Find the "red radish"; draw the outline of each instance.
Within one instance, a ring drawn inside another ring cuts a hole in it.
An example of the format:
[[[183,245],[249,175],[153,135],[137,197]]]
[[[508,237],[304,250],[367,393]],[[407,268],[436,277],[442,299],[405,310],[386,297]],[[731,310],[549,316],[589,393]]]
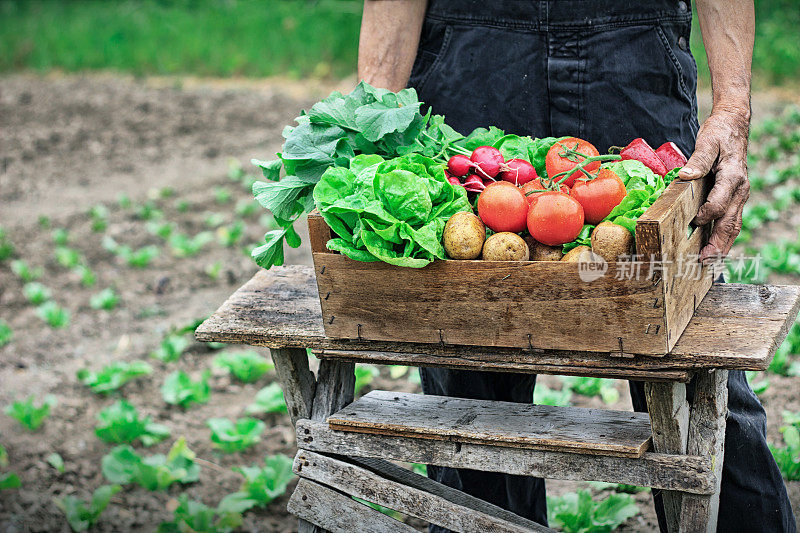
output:
[[[483,181],[479,176],[475,175],[468,175],[463,184],[463,185],[468,192],[480,192],[485,189],[485,185]]]
[[[474,165],[470,158],[462,154],[456,154],[450,158],[447,164],[447,168],[451,175],[461,177],[466,176]]]
[[[454,186],[462,186],[461,182],[459,178],[454,176],[447,176],[447,181],[453,185]]]
[[[635,160],[639,161],[649,168],[658,175],[663,176],[669,171],[664,163],[648,143],[643,138],[636,138],[619,152],[623,160]]]
[[[479,216],[486,226],[497,232],[507,231],[517,233],[525,229],[527,221],[528,203],[519,188],[510,183],[503,181],[499,181],[486,187],[478,198],[477,207]]]
[[[656,149],[655,152],[662,161],[667,169],[668,172],[675,168],[684,166],[688,161],[686,157],[675,143],[671,142],[666,142]]]
[[[473,151],[470,159],[477,167],[476,172],[483,177],[488,177],[493,178],[497,176],[500,171],[501,166],[505,161],[500,151],[491,146],[480,146]]]
[[[508,161],[504,164],[509,170],[504,170],[498,175],[502,180],[507,181],[516,185],[522,185],[534,179],[538,178],[535,169],[531,163],[525,160],[516,158]]]

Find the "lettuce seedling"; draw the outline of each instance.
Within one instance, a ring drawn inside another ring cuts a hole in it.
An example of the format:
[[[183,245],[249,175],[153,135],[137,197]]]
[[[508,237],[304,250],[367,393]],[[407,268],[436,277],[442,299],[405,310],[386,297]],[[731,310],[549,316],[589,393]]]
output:
[[[783,415],[784,422],[788,424],[780,428],[785,446],[781,447],[770,445],[770,449],[781,472],[784,478],[790,481],[795,481],[800,480],[800,413],[792,413],[784,410]]]
[[[235,422],[229,419],[223,418],[213,418],[208,420],[207,424],[211,431],[211,440],[214,447],[226,453],[230,453],[243,450],[251,446],[260,440],[260,436],[265,428],[265,424],[260,420],[253,418],[248,417],[237,419]]]
[[[246,407],[246,414],[287,413],[287,408],[281,387],[276,383],[273,383],[261,389],[256,395],[254,402]]]
[[[54,301],[47,301],[39,306],[36,311],[37,316],[48,324],[51,328],[58,329],[62,329],[68,326],[70,322],[70,315],[69,311],[59,306]]]
[[[226,247],[233,247],[241,241],[244,236],[245,227],[243,221],[237,220],[229,226],[218,227],[217,232],[218,239],[221,244]]]
[[[241,511],[229,508],[221,503],[215,510],[199,502],[189,500],[186,494],[181,494],[178,498],[179,503],[173,514],[173,520],[161,523],[155,533],[182,533],[186,532],[207,533],[230,533],[242,525],[242,518]]]
[[[572,392],[568,387],[564,386],[559,390],[550,389],[543,383],[538,383],[534,389],[533,403],[538,405],[561,406],[566,406],[570,405],[572,397]]]
[[[89,503],[87,503],[73,496],[65,496],[64,498],[55,500],[56,505],[65,513],[68,522],[73,531],[79,532],[88,530],[95,524],[110,501],[112,496],[118,492],[122,488],[118,485],[104,485],[95,490]]]
[[[179,359],[182,354],[189,347],[189,342],[182,334],[176,333],[166,335],[156,350],[150,353],[150,356],[163,362],[173,362]]]
[[[124,400],[119,400],[110,406],[100,411],[97,415],[98,424],[95,428],[95,434],[103,441],[113,443],[132,443],[137,439],[141,441],[143,445],[149,446],[169,437],[171,431],[166,426],[152,422],[150,415],[140,419],[137,408]]]
[[[270,361],[253,350],[248,350],[237,352],[222,352],[214,358],[214,365],[220,368],[227,369],[231,375],[246,383],[255,382],[265,374],[274,368],[273,364]]]
[[[239,491],[228,495],[220,503],[220,507],[233,508],[242,511],[258,506],[263,508],[286,492],[287,486],[294,476],[292,471],[293,459],[285,455],[280,454],[266,457],[264,467],[253,466],[249,467],[233,467],[234,471],[239,473],[245,478]]]
[[[175,257],[181,258],[193,256],[197,254],[209,243],[213,240],[213,235],[209,232],[205,231],[197,234],[191,238],[184,234],[178,233],[171,236],[169,241],[172,252]]]
[[[23,260],[15,260],[11,262],[11,270],[22,282],[27,283],[35,281],[41,277],[43,273],[42,267],[31,267]]]
[[[0,490],[16,489],[22,486],[21,480],[14,472],[10,472],[0,474]]]
[[[15,419],[22,425],[29,430],[34,431],[40,427],[44,421],[50,414],[51,409],[57,405],[56,397],[48,394],[41,405],[37,406],[34,403],[34,396],[32,395],[25,400],[21,401],[16,401],[6,407],[4,411],[7,415]]]
[[[111,310],[115,308],[119,301],[119,296],[112,288],[108,287],[100,292],[91,296],[90,303],[91,308],[97,310],[101,309],[106,310]]]
[[[372,365],[363,365],[359,364],[355,366],[355,394],[358,395],[361,390],[372,382],[374,378],[378,376],[379,372],[378,368]]]
[[[122,484],[135,483],[151,491],[167,489],[172,484],[177,482],[183,484],[194,482],[199,479],[200,468],[195,461],[196,455],[186,445],[185,439],[181,437],[175,443],[166,456],[161,453],[146,457],[139,456],[130,445],[121,445],[116,447],[102,459],[102,473],[109,481]]]
[[[152,374],[152,367],[147,363],[143,361],[133,361],[131,363],[120,361],[107,365],[97,373],[86,369],[82,369],[77,372],[77,378],[85,385],[91,388],[94,393],[108,393],[117,390],[128,382],[138,377]]]
[[[93,232],[100,233],[106,230],[108,223],[108,217],[109,213],[107,208],[101,203],[90,208],[89,215],[91,222],[91,228]]]
[[[38,282],[28,282],[23,287],[23,294],[31,305],[39,305],[51,299],[52,295],[50,289]]]
[[[0,348],[10,343],[13,338],[13,331],[9,324],[4,320],[0,318]]]
[[[49,455],[46,459],[48,463],[57,471],[62,474],[65,472],[65,465],[63,459],[59,454],[54,452]]]
[[[186,408],[194,404],[203,404],[208,402],[210,394],[210,387],[208,383],[210,373],[207,369],[201,375],[200,379],[195,382],[188,375],[181,371],[175,371],[166,378],[161,388],[162,397],[166,403],[179,406]]]
[[[631,495],[615,493],[608,496],[604,501],[594,501],[589,490],[580,490],[576,493],[568,493],[561,496],[547,496],[548,518],[551,525],[566,533],[600,533],[611,532],[624,522],[639,513],[639,509]]]

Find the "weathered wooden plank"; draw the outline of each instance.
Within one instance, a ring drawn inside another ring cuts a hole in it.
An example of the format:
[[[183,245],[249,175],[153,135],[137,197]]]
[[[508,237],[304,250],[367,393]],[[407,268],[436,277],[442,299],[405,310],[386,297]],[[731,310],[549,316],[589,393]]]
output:
[[[453,503],[453,504],[495,517],[510,524],[515,524],[521,527],[532,527],[531,523],[540,528],[544,527],[518,515],[458,490],[437,482],[425,476],[416,473],[385,460],[374,458],[357,457],[355,458],[346,458],[349,462],[375,473],[388,480],[425,492]]]
[[[626,358],[618,363],[610,363],[609,357],[597,357],[583,363],[590,362],[593,366],[580,366],[576,364],[562,365],[564,357],[551,359],[557,364],[548,364],[539,357],[540,364],[526,362],[526,355],[488,354],[484,357],[475,357],[468,353],[457,355],[434,355],[414,353],[384,352],[365,350],[338,350],[324,349],[313,352],[320,360],[329,358],[364,363],[397,365],[446,367],[458,369],[543,374],[570,375],[638,380],[643,381],[668,381],[689,382],[693,373],[688,370],[660,369],[642,369],[625,367]]]
[[[355,380],[354,369],[354,363],[332,360],[326,360],[320,362],[317,374],[317,385],[311,411],[311,420],[323,421],[331,414],[353,401]],[[301,518],[298,523],[298,533],[327,533],[327,531]]]
[[[298,447],[307,450],[356,457],[371,457],[436,465],[556,479],[612,482],[709,495],[713,488],[710,458],[690,455],[681,456],[647,452],[641,458],[589,455],[567,452],[536,450],[414,438],[344,432],[331,430],[326,423],[300,419],[296,426]]]
[[[327,243],[332,237],[332,233],[327,224],[316,209],[307,216],[311,252],[323,252],[327,251]]]
[[[577,263],[548,262],[439,261],[420,269],[399,268],[385,263],[367,263],[354,261],[340,254],[316,253],[314,259],[325,332],[329,337],[372,340],[458,344],[467,345],[620,351],[663,355],[666,351],[666,335],[656,325],[663,323],[663,289],[651,280],[617,280],[613,273],[591,282],[580,281]],[[481,329],[465,325],[464,316],[495,317],[499,320],[485,320]],[[469,276],[470,283],[452,282]]]
[[[657,453],[686,455],[689,419],[689,406],[687,400],[685,383],[645,383],[645,392],[653,435],[653,448]],[[667,520],[668,532],[673,533],[678,532],[682,494],[674,491],[665,491],[662,495]]]
[[[704,496],[685,494],[681,510],[679,530],[682,533],[696,532],[715,533],[717,528],[720,489],[724,459],[724,448],[728,395],[727,383],[728,377],[728,370],[698,373],[694,401],[691,408],[687,449],[687,453],[700,455],[711,458],[712,471],[715,477],[713,494]]]
[[[712,285],[711,269],[707,266],[701,266],[697,261],[701,249],[708,240],[710,232],[710,224],[696,230],[687,238],[691,223],[708,194],[713,183],[711,175],[692,181],[674,180],[637,222],[637,250],[646,261],[655,260],[662,266],[660,274],[663,280],[665,320],[668,348],[672,349],[691,318],[695,309]],[[687,268],[698,267],[698,271],[691,270],[687,272]]]
[[[336,430],[485,444],[566,451],[590,454],[631,456],[640,457],[650,444],[650,424],[647,414],[609,410],[565,407],[455,398],[440,396],[374,390],[328,418],[329,427]]]
[[[368,506],[358,502],[346,495],[307,479],[300,479],[295,490],[289,500],[287,508],[289,512],[328,531],[336,533],[416,533],[415,529]]]
[[[313,404],[311,419],[323,421],[331,414],[341,409],[353,401],[355,384],[354,363],[327,359],[321,361],[317,375],[317,386]]]
[[[312,404],[315,392],[316,382],[313,373],[309,370],[307,350],[303,348],[274,348],[270,350],[279,383],[283,391],[288,413],[293,424],[300,418],[309,418],[311,414]]]
[[[299,450],[295,458],[293,471],[298,475],[356,497],[461,533],[512,533],[549,532],[553,530],[517,516],[500,508],[483,502],[480,511],[472,506],[482,501],[406,470],[407,478],[421,478],[426,480],[426,489],[434,489],[435,493],[384,477],[362,466],[305,450]]]
[[[197,339],[205,341],[236,342],[276,348],[289,347],[306,347],[314,349],[365,350],[384,352],[405,352],[435,356],[449,356],[484,359],[487,366],[498,358],[512,359],[520,363],[586,366],[608,366],[638,370],[672,370],[702,368],[723,368],[747,370],[762,370],[767,367],[777,346],[784,338],[800,307],[800,286],[773,286],[765,288],[751,285],[717,284],[712,287],[671,353],[661,358],[641,356],[625,359],[609,359],[610,353],[496,348],[434,344],[350,340],[325,338],[319,300],[311,267],[293,266],[260,271],[224,303],[222,307],[196,330]]]

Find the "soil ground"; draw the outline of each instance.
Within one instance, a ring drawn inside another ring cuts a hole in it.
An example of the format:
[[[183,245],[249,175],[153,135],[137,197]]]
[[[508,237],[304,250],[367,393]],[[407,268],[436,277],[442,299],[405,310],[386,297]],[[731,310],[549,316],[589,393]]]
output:
[[[39,399],[53,393],[59,402],[39,432],[28,432],[7,416],[0,416],[0,442],[9,452],[10,469],[20,474],[22,489],[0,493],[0,531],[70,531],[53,499],[70,494],[85,498],[104,481],[99,462],[111,447],[93,435],[96,413],[120,397],[128,398],[144,413],[171,427],[173,438],[150,449],[145,453],[165,453],[173,439],[183,435],[202,462],[200,482],[158,493],[130,485],[115,496],[96,526],[97,531],[149,531],[170,517],[179,493],[215,506],[222,495],[237,490],[242,479],[230,467],[259,463],[265,454],[295,454],[293,432],[287,416],[266,416],[267,428],[259,444],[242,453],[220,455],[212,450],[205,422],[209,417],[239,417],[256,392],[275,378],[270,374],[250,386],[236,382],[220,369],[213,370],[211,402],[186,410],[165,405],[159,389],[166,375],[178,368],[196,377],[210,365],[214,352],[196,342],[177,363],[163,364],[147,357],[168,329],[207,315],[257,270],[240,245],[228,248],[214,241],[193,257],[175,258],[161,239],[148,231],[136,208],[150,199],[180,231],[192,235],[207,229],[206,218],[216,212],[227,225],[233,220],[233,206],[251,199],[246,188],[227,177],[231,159],[248,166],[249,157],[267,158],[281,146],[280,131],[298,112],[329,92],[332,87],[275,81],[245,83],[162,79],[137,80],[107,75],[80,77],[18,75],[0,78],[0,225],[7,230],[20,258],[44,269],[43,283],[52,289],[54,299],[72,313],[69,327],[57,331],[46,326],[21,294],[22,284],[5,265],[0,266],[0,315],[14,330],[13,342],[0,349],[0,406],[32,394]],[[114,397],[97,396],[77,381],[74,373],[82,368],[98,369],[112,360],[149,360],[155,369],[151,376],[128,384]],[[800,412],[800,398],[796,378],[769,376],[771,385],[762,398],[769,415],[768,440],[779,443],[780,412],[784,409]],[[54,228],[68,229],[71,246],[79,250],[99,279],[94,287],[84,288],[75,274],[54,261],[51,233]],[[296,529],[295,522],[285,511],[287,495],[263,509],[246,513],[244,528],[249,531],[289,532]],[[160,247],[160,254],[147,269],[128,268],[100,245],[105,234],[135,248],[151,244]],[[652,531],[657,528],[648,493],[636,495],[643,512],[622,525],[623,531]],[[111,312],[90,309],[89,296],[110,285],[118,291],[122,303]],[[385,366],[369,388],[418,391],[413,375],[391,380]],[[781,110],[784,99],[771,93],[754,98],[755,121]],[[110,210],[108,229],[101,233],[92,232],[86,210],[101,203]],[[260,209],[246,218],[245,244],[259,242],[264,232]],[[298,250],[288,250],[287,263],[311,264],[306,244]],[[67,470],[61,475],[44,460],[53,451],[63,456]],[[554,495],[585,485],[552,480],[548,485]],[[575,406],[602,407],[600,398],[572,397]],[[630,408],[626,384],[617,382],[621,400],[612,407]],[[788,484],[795,510],[800,508],[800,481]],[[797,209],[778,223],[788,232],[800,213]],[[221,274],[214,280],[205,273],[206,266],[221,262]],[[120,207],[116,200],[123,193],[133,200],[132,208]],[[556,377],[545,376],[540,379],[553,389],[561,386]],[[42,229],[37,221],[42,216],[50,217],[51,229]],[[157,191],[167,186],[175,195],[163,199]],[[177,210],[176,201],[187,201],[187,211]]]

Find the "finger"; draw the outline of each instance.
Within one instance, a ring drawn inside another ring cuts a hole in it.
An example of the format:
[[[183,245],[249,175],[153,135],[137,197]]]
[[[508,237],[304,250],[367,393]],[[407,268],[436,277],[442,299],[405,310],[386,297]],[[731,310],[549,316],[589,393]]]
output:
[[[679,178],[685,180],[691,180],[698,179],[708,174],[711,170],[719,155],[719,145],[716,139],[712,140],[701,132],[697,139],[695,149],[688,161],[678,173]]]
[[[701,206],[693,222],[698,225],[704,225],[723,216],[729,209],[730,204],[734,196],[741,187],[745,187],[747,191],[741,191],[749,197],[749,183],[747,179],[747,171],[743,168],[733,168],[729,165],[718,169],[715,176],[715,181],[714,185],[709,193],[705,203]]]
[[[749,194],[749,186],[744,184],[736,192],[729,208],[723,216],[717,219],[707,245],[701,250],[700,261],[704,262],[724,258],[729,253],[742,227],[742,219],[743,209]]]

